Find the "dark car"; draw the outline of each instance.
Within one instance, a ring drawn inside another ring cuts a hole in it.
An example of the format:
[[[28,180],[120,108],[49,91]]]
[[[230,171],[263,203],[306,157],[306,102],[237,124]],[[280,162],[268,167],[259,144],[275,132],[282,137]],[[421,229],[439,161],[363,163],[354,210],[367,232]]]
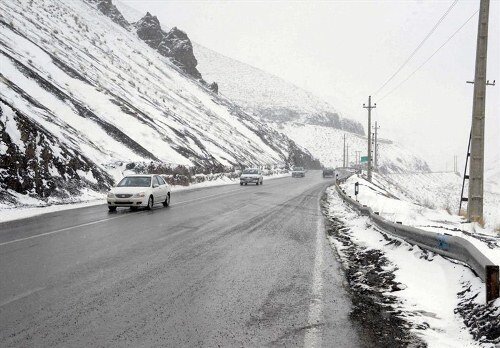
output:
[[[324,168],[323,171],[323,178],[327,178],[331,177],[331,178],[335,177],[335,170],[332,168]]]
[[[302,167],[294,167],[292,171],[292,177],[305,177],[305,169]]]

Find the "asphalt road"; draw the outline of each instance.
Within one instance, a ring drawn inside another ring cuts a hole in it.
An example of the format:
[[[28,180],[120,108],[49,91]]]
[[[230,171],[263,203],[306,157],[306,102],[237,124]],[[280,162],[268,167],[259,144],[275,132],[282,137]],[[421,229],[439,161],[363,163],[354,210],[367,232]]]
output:
[[[358,333],[349,319],[350,302],[343,284],[344,278],[331,248],[327,243],[319,203],[322,192],[333,181],[323,179],[320,172],[308,172],[306,178],[266,180],[263,186],[247,186],[231,185],[173,193],[171,208],[158,206],[151,211],[132,212],[122,208],[116,213],[108,213],[105,205],[52,213],[32,218],[0,224],[0,346],[166,346],[170,347],[199,346],[302,346],[359,347]]]

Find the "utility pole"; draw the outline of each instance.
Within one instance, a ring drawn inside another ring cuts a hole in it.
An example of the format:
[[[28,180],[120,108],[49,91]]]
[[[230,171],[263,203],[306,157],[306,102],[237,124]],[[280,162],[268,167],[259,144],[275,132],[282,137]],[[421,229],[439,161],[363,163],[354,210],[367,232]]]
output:
[[[370,95],[368,101],[368,105],[367,107],[364,103],[362,107],[368,109],[368,155],[367,153],[368,158],[367,169],[368,177],[368,181],[371,182],[372,180],[372,163],[371,142],[371,109],[376,108],[376,102],[372,107],[371,102],[371,97]]]
[[[349,167],[349,145],[347,145],[346,150],[346,167]]]
[[[378,129],[381,128],[377,125],[377,121],[375,121],[374,132],[374,168],[377,172],[378,170]]]
[[[469,185],[467,215],[468,220],[477,222],[483,220],[483,196],[484,174],[484,145],[485,123],[486,72],[487,64],[488,19],[489,17],[489,0],[481,0],[479,14],[475,67],[474,90],[473,99],[472,124],[470,154],[470,166]]]
[[[361,151],[355,151],[356,155],[356,165],[359,165],[360,164],[360,160],[359,159]]]
[[[343,168],[347,167],[346,166],[346,136],[344,133],[343,142]]]

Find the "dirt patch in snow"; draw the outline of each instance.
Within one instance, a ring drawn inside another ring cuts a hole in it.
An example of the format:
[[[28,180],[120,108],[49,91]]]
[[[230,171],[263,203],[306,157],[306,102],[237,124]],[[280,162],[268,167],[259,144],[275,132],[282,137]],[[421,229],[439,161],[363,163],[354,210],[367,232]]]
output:
[[[368,249],[362,249],[350,240],[347,227],[340,221],[328,214],[326,196],[322,203],[323,211],[326,218],[325,222],[328,236],[334,239],[343,246],[341,259],[349,285],[349,290],[353,306],[350,316],[357,325],[361,339],[367,346],[374,347],[426,347],[427,345],[409,330],[413,327],[399,316],[399,311],[393,308],[398,299],[386,293],[402,290],[404,286],[394,280],[395,276],[391,271],[387,271],[389,262],[380,250]]]
[[[500,345],[500,299],[486,304],[478,304],[476,298],[481,295],[472,290],[470,285],[465,284],[465,290],[461,291],[458,295],[460,302],[456,311],[458,313],[464,318],[464,322],[470,330],[475,339],[482,343],[488,343]]]

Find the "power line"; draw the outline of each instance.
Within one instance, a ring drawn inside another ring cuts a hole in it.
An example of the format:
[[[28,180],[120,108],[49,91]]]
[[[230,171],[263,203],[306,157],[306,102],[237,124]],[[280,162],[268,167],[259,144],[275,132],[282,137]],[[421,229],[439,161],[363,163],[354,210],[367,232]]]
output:
[[[435,31],[448,14],[450,13],[453,7],[457,4],[458,0],[455,0],[448,8],[431,30],[419,44],[416,48],[410,55],[396,71],[381,85],[373,95],[376,95],[401,71],[423,45]]]
[[[407,81],[419,70],[437,54],[456,34],[480,11],[478,10],[472,14],[451,36],[428,58],[409,75],[402,81],[387,93],[381,98],[380,97],[379,102],[381,101],[390,95],[395,91],[402,85]]]

